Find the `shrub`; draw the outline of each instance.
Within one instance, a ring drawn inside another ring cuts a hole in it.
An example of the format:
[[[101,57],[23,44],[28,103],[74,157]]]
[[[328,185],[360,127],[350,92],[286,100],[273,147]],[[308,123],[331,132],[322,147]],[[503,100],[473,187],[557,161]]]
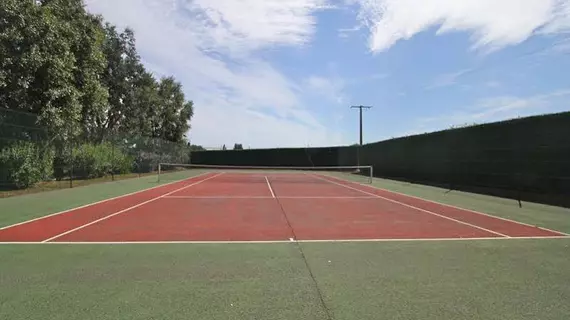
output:
[[[51,179],[53,174],[53,164],[54,154],[53,149],[39,146],[31,142],[22,141],[6,147],[0,153],[0,181],[5,184],[19,188],[27,188],[32,186],[39,182]]]
[[[102,177],[112,173],[119,174],[128,173],[132,171],[133,161],[132,157],[124,153],[118,148],[113,146],[111,143],[106,142],[99,144],[94,144],[88,143],[75,147],[71,150],[64,151],[55,159],[56,175],[56,179],[68,178],[71,174],[72,169],[74,178],[86,179]]]

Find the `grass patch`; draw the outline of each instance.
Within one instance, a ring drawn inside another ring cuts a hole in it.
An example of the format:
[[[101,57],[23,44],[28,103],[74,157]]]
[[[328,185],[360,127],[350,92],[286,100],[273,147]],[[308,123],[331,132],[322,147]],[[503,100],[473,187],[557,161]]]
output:
[[[119,245],[115,246],[95,245],[38,245],[0,246],[0,254],[3,258],[0,277],[0,319],[95,319],[99,320],[132,319],[209,319],[273,319],[277,320],[294,319],[326,319],[315,288],[302,259],[292,244],[266,245]]]
[[[2,260],[0,276],[0,318],[5,319],[322,319],[327,319],[311,278],[294,243],[277,244],[161,245],[1,245],[0,250]],[[334,320],[389,319],[493,319],[512,320],[535,319],[566,319],[570,311],[570,272],[569,239],[545,240],[450,241],[371,243],[302,243],[303,250]]]
[[[570,271],[570,239],[554,239],[548,240],[464,241],[369,243],[304,243],[303,247],[315,276],[335,319],[484,319],[520,320],[525,319],[567,319],[570,314]]]
[[[152,176],[156,176],[156,173],[144,173],[140,174],[134,173],[128,173],[126,174],[119,174],[112,176],[109,175],[102,177],[90,179],[79,179],[71,181],[69,179],[57,181],[57,180],[40,182],[30,188],[20,189],[0,190],[0,198],[10,197],[24,195],[63,189],[79,187],[108,182]]]

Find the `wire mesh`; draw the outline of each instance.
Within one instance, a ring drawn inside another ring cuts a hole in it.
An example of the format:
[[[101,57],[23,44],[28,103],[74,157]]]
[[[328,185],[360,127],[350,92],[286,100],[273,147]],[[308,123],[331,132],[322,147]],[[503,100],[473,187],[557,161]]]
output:
[[[47,190],[69,188],[99,182],[120,180],[156,174],[159,162],[171,162],[190,163],[190,146],[185,143],[176,143],[157,138],[123,133],[109,133],[100,137],[94,137],[79,133],[67,132],[52,132],[41,124],[39,117],[35,114],[8,109],[0,108],[0,198],[25,193],[30,193]]]

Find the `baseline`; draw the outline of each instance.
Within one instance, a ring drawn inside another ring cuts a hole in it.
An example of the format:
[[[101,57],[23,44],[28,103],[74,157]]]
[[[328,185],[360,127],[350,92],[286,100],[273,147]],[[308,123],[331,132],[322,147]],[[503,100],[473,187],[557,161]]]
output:
[[[390,239],[333,239],[311,240],[279,240],[257,241],[142,241],[100,242],[84,242],[86,241],[68,242],[0,242],[0,245],[138,245],[161,244],[169,245],[170,244],[211,244],[215,245],[220,244],[269,244],[300,243],[319,243],[368,242],[447,242],[460,241],[465,242],[474,241],[506,241],[529,240],[541,240],[564,239],[570,240],[570,236],[538,236],[536,237],[485,237],[463,238],[412,238]]]

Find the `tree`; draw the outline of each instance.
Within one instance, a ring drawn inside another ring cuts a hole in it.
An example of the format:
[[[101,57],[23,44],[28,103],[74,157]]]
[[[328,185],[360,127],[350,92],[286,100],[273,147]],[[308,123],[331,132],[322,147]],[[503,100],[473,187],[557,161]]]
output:
[[[186,137],[193,114],[193,102],[186,99],[181,84],[172,77],[165,77],[158,81],[145,69],[137,52],[134,32],[128,28],[121,31],[98,16],[87,13],[82,0],[1,0],[0,5],[0,123],[10,124],[10,129],[3,130],[0,142],[0,168],[38,163],[36,155],[54,153],[53,161],[45,156],[40,158],[52,168],[56,166],[62,170],[67,166],[71,149],[90,150],[93,160],[88,162],[98,168],[107,165],[106,150],[115,156],[125,148],[139,170],[151,169],[157,161],[186,162],[189,156]],[[19,170],[25,185],[32,184],[39,170]],[[117,137],[112,144],[106,140],[106,136]],[[47,170],[41,172],[41,177],[50,175]],[[127,163],[124,168],[134,167]]]
[[[127,28],[123,33],[119,33],[113,25],[107,23],[105,26],[105,32],[106,36],[103,45],[103,49],[107,62],[106,68],[102,79],[109,91],[108,108],[104,123],[101,124],[104,128],[106,132],[115,133],[121,131],[128,131],[124,122],[136,113],[133,104],[134,87],[138,80],[138,75],[137,71],[141,71],[140,64],[135,45],[134,32]]]
[[[190,148],[190,151],[205,151],[207,150],[203,147],[199,145],[195,145],[188,143],[188,147]]]
[[[186,101],[181,84],[175,81],[173,77],[161,78],[158,88],[158,100],[157,111],[158,117],[155,121],[154,130],[154,136],[170,141],[175,142],[183,141],[190,127],[189,122],[193,114],[193,101]]]
[[[29,112],[37,115],[37,124],[47,129],[50,135],[59,139],[65,139],[80,135],[88,141],[100,143],[107,135],[126,134],[158,138],[185,145],[185,136],[190,128],[189,122],[193,115],[193,102],[186,99],[181,85],[171,76],[158,81],[144,67],[137,52],[134,32],[128,28],[121,31],[111,24],[104,22],[102,17],[89,14],[85,10],[82,0],[2,0],[0,6],[0,108]]]
[[[104,46],[104,51],[108,61],[106,70],[104,74],[104,81],[109,89],[109,106],[104,127],[107,132],[115,132],[144,135],[175,142],[183,142],[190,127],[189,122],[193,114],[193,102],[185,99],[181,84],[172,77],[166,77],[157,82],[151,74],[146,71],[136,50],[136,43],[134,33],[129,27],[121,33],[117,31],[115,26],[109,24],[105,25],[106,39]]]
[[[102,45],[105,38],[105,34],[101,19],[100,17],[88,16],[83,23],[84,25],[76,49],[77,65],[75,77],[75,81],[80,91],[79,101],[82,107],[80,121],[83,134],[90,141],[103,137],[102,124],[104,122],[109,96],[108,88],[100,80],[105,70],[107,62],[104,54]]]
[[[242,150],[245,148],[243,148],[242,144],[235,143],[234,146],[233,150]]]
[[[80,100],[81,94],[76,82],[77,59],[75,50],[79,47],[78,29],[87,17],[80,0],[26,1],[9,0],[0,2],[0,16],[2,16],[0,28],[0,52],[2,57],[0,66],[2,83],[0,87],[0,101],[3,101],[4,107],[26,111],[38,114],[40,123],[58,136],[63,137],[76,127],[80,116],[81,107]]]
[[[156,111],[157,106],[159,106],[158,83],[150,73],[142,70],[141,76],[137,79],[132,98],[133,105],[137,106],[136,112],[128,117],[125,124],[127,131],[135,134],[152,137],[156,135],[153,129],[158,120],[158,115]]]

